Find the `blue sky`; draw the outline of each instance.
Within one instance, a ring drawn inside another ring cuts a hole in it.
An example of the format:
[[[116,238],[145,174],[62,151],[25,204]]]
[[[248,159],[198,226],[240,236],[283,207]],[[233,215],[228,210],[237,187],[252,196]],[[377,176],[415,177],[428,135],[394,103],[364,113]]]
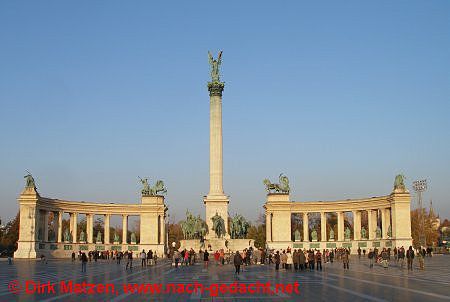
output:
[[[18,210],[16,199],[24,184],[23,177],[27,168],[35,176],[41,195],[70,200],[139,203],[139,176],[165,180],[168,190],[167,200],[172,220],[181,220],[187,208],[196,213],[204,214],[202,196],[208,193],[209,98],[206,86],[209,75],[207,51],[223,50],[222,79],[226,82],[223,96],[224,190],[231,196],[230,215],[238,212],[253,220],[262,212],[265,195],[262,179],[268,177],[275,181],[281,171],[290,177],[293,200],[333,200],[390,194],[396,173],[404,173],[409,187],[413,180],[427,178],[430,187],[425,196],[426,205],[432,198],[435,209],[444,217],[450,217],[450,118],[450,3],[446,1],[302,1],[263,3],[259,1],[182,1],[176,2],[124,1],[1,1],[0,9],[0,217],[9,220]]]

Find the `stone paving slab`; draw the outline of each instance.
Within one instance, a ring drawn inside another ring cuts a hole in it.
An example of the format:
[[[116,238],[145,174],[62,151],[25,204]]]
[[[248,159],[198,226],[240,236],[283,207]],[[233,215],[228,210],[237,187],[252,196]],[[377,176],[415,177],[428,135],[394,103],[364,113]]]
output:
[[[0,301],[159,301],[338,301],[450,301],[450,256],[436,256],[425,259],[425,271],[419,271],[416,264],[413,272],[399,268],[393,260],[388,270],[378,265],[369,270],[367,259],[352,256],[349,270],[344,271],[340,262],[323,264],[323,271],[313,271],[275,270],[273,265],[254,265],[244,268],[243,272],[236,276],[232,265],[219,266],[211,262],[209,268],[204,268],[202,262],[192,266],[175,268],[165,261],[161,261],[155,266],[141,268],[139,261],[134,261],[134,270],[125,270],[125,262],[119,265],[112,261],[105,260],[87,263],[87,273],[81,272],[81,264],[77,261],[73,263],[69,260],[51,260],[46,263],[38,261],[15,260],[13,265],[9,265],[5,262],[0,262]],[[269,288],[275,292],[277,283],[284,285],[298,283],[299,293],[291,292],[281,292],[270,294],[261,291],[252,294],[218,293],[217,297],[211,296],[221,285],[226,286],[233,284],[249,286],[256,283],[266,284],[271,283]],[[126,292],[122,285],[135,286],[150,284],[161,284],[163,293],[168,284],[184,284],[184,290],[188,284],[201,284],[209,289],[202,292],[177,292],[177,285],[170,287],[168,293],[151,294],[149,288],[147,293],[137,293],[138,287],[134,293]],[[61,293],[61,280],[68,289],[70,283],[112,284],[108,289],[114,288],[114,292],[104,293]],[[25,286],[28,280],[28,290],[34,289],[33,284],[54,284],[55,293],[44,290],[45,293],[26,293]],[[10,291],[15,289],[16,293]]]

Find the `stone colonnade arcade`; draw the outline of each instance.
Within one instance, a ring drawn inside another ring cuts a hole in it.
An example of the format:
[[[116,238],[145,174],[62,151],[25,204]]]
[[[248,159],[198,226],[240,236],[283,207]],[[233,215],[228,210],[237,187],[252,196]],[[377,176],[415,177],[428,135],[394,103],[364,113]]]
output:
[[[41,197],[35,188],[25,188],[19,198],[20,220],[18,248],[14,255],[15,258],[34,258],[44,255],[57,258],[70,257],[72,252],[97,250],[102,251],[106,250],[129,251],[137,252],[143,249],[156,251],[160,257],[164,257],[165,253],[166,239],[165,220],[167,208],[164,202],[164,197],[159,195],[153,196],[143,196],[140,204],[108,204],[85,202],[75,202]],[[127,237],[128,227],[128,216],[140,216],[140,240],[138,243]],[[122,217],[122,240],[118,241],[110,231],[110,221],[111,215],[117,215]],[[94,215],[104,215],[104,227],[102,231],[101,240],[97,241],[97,234],[93,234]],[[86,214],[86,231],[85,238],[81,238],[77,231],[78,215]],[[50,212],[54,212],[55,238],[49,239],[48,218]],[[67,233],[63,228],[63,214],[68,212],[70,216],[69,223],[70,227]]]
[[[290,248],[313,249],[350,248],[352,253],[356,252],[358,248],[364,249],[402,246],[406,248],[412,244],[411,229],[410,206],[411,198],[409,192],[405,190],[394,190],[390,195],[370,198],[334,201],[328,202],[317,201],[309,202],[291,202],[288,194],[279,194],[273,193],[267,195],[267,201],[264,206],[266,217],[266,239],[268,247],[272,249],[283,249]],[[294,212],[301,215],[303,219],[303,230],[297,233],[297,240],[292,240],[291,231],[291,216]],[[310,241],[312,229],[309,228],[309,217],[310,213],[320,213],[321,232],[320,237],[315,234]],[[326,213],[337,213],[337,234],[331,238],[326,231],[331,227],[327,225]],[[348,229],[348,234],[345,234],[344,223],[344,212],[353,212],[353,230]],[[364,210],[368,213],[368,229],[362,229],[361,222],[361,214]],[[381,225],[377,224],[381,217]],[[351,238],[349,230],[354,234]],[[382,213],[378,218],[377,213]]]

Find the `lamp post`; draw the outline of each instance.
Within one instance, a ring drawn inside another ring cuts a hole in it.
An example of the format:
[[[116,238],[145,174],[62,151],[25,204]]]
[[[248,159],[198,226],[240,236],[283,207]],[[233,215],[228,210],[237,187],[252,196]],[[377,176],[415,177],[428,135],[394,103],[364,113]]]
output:
[[[423,203],[422,205],[422,193],[427,190],[427,179],[423,180],[413,181],[413,188],[416,193],[417,193],[418,197],[418,205],[420,213],[420,218],[419,216],[420,221],[419,242],[420,243],[422,247],[426,246],[426,240],[424,226]]]

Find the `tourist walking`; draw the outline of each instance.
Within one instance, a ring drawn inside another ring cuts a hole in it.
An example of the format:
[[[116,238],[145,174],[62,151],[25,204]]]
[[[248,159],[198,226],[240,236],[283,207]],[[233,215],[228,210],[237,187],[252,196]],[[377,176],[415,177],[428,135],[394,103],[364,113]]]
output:
[[[407,262],[408,270],[408,271],[411,270],[412,272],[413,268],[412,266],[413,264],[414,256],[414,252],[412,247],[411,245],[406,253]]]
[[[299,253],[296,248],[293,253],[293,258],[294,270],[296,271],[298,270],[299,262]]]
[[[403,269],[404,265],[405,254],[405,250],[403,246],[399,248],[397,252],[398,262],[400,266],[401,269]]]
[[[175,250],[173,255],[175,266],[175,268],[178,268],[178,266],[180,259],[181,255],[179,251],[177,250]]]
[[[298,255],[298,262],[300,270],[303,271],[304,267],[306,270],[306,258],[304,252],[301,250],[299,250]]]
[[[314,252],[311,250],[309,250],[308,255],[308,261],[309,267],[309,271],[313,271],[314,269]]]
[[[349,252],[345,249],[342,254],[342,258],[344,270],[347,269],[348,271],[349,267]]]
[[[279,270],[279,266],[281,261],[281,257],[279,253],[279,251],[277,251],[274,257],[275,259],[275,269],[278,270]]]
[[[73,263],[75,260],[75,252],[72,252],[71,258]]]
[[[386,248],[384,248],[381,254],[381,259],[382,257],[381,263],[382,261],[382,266],[386,269],[388,268],[388,264],[389,256],[387,251]]]
[[[240,267],[242,264],[243,259],[242,258],[240,253],[238,252],[240,251],[236,251],[236,252],[234,256],[233,262],[235,267],[235,274],[240,274]]]
[[[424,256],[423,254],[419,252],[418,254],[417,252],[417,256],[419,263],[419,268],[420,270],[424,270]]]
[[[85,253],[83,252],[81,256],[82,272],[86,272],[86,267],[88,259]]]

